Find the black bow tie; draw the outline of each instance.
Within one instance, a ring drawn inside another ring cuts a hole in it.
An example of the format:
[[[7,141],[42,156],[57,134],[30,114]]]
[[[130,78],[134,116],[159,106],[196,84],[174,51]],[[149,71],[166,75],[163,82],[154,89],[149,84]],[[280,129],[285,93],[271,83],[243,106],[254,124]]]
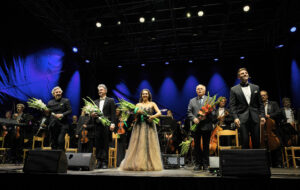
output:
[[[249,86],[249,83],[241,83],[239,84],[243,87],[245,87]]]

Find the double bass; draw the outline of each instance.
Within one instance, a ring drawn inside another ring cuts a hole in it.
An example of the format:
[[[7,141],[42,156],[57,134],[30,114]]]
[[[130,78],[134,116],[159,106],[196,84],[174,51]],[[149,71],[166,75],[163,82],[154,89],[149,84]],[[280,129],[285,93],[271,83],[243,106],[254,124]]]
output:
[[[268,145],[269,150],[274,150],[280,147],[280,141],[279,139],[273,131],[276,129],[276,124],[274,120],[270,118],[266,118],[266,122],[265,125],[261,125],[261,148],[263,148],[267,146]],[[267,141],[267,144],[266,143]]]

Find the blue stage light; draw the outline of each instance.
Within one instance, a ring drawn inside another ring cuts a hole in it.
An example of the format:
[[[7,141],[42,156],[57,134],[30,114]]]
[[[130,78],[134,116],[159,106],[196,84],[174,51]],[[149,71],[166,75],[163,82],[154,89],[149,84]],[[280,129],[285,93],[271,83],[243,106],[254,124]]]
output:
[[[118,68],[122,68],[122,65],[118,65]]]
[[[75,54],[76,53],[78,52],[78,48],[77,47],[73,47],[72,50]]]
[[[146,64],[141,64],[142,67],[146,66],[144,65]]]
[[[86,63],[90,63],[90,60],[86,59],[85,62]]]
[[[290,32],[296,32],[297,28],[294,26],[290,28]]]
[[[192,63],[193,63],[193,60],[190,60],[187,62]]]
[[[220,60],[217,58],[214,59],[215,63],[216,62]]]
[[[275,48],[281,48],[285,46],[282,44],[275,46]]]
[[[170,64],[168,63],[170,62],[165,62],[166,65]]]
[[[243,56],[240,57],[241,61],[242,60],[246,58]]]

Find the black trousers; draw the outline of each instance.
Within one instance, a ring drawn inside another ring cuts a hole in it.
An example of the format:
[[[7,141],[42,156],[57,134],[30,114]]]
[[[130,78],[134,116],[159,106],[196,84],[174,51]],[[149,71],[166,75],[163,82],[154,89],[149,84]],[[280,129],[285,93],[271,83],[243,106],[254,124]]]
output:
[[[108,162],[108,157],[109,139],[109,134],[108,127],[101,125],[103,124],[99,124],[96,126],[95,133],[95,138],[96,156],[97,160],[98,160],[107,164]]]
[[[51,148],[54,149],[65,150],[65,134],[66,134],[68,130],[68,126],[67,124],[65,125],[60,123],[56,123],[50,128],[51,138]]]
[[[87,143],[81,143],[80,137],[78,140],[78,152],[83,153],[92,153],[93,151],[94,138],[87,138],[89,139]]]
[[[195,159],[196,157],[195,164],[198,165],[209,165],[209,145],[211,133],[211,131],[205,131],[197,130],[194,137],[195,145],[194,149]],[[201,150],[201,136],[203,140],[203,150]]]
[[[246,123],[241,123],[240,126],[239,130],[240,134],[241,144],[243,149],[249,149],[249,132],[251,136],[252,145],[253,149],[257,149],[260,148],[260,125],[259,121],[258,123],[252,120],[250,116],[248,120]]]

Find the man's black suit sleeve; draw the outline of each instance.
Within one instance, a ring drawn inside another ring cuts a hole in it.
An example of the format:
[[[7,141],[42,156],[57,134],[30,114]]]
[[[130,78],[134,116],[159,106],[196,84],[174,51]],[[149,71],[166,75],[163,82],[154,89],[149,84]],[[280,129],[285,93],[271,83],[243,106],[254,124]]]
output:
[[[66,116],[72,113],[72,110],[70,102],[67,98],[65,101],[65,103],[66,111],[62,113],[64,117],[65,116]]]

